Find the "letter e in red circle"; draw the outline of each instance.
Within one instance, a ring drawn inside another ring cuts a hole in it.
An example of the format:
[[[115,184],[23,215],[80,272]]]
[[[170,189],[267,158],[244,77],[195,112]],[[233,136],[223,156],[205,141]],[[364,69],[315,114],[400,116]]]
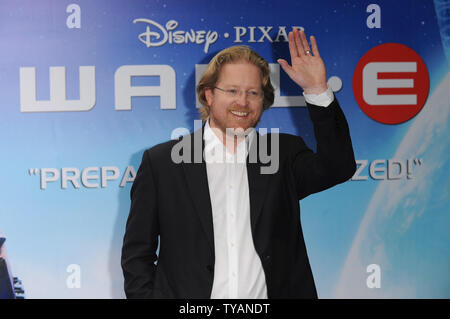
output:
[[[353,76],[353,90],[355,98],[362,111],[368,116],[374,120],[386,124],[399,124],[407,121],[414,117],[423,107],[428,96],[429,88],[429,78],[428,71],[424,62],[418,54],[410,48],[402,44],[394,43],[387,43],[375,47],[370,50],[361,58],[356,67]]]

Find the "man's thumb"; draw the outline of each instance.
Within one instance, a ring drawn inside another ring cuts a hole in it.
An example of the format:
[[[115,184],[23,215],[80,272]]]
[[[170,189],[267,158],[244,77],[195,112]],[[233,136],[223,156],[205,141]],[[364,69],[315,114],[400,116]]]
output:
[[[283,59],[278,59],[277,61],[281,66],[284,71],[290,76],[291,76],[292,70],[292,69],[289,65],[287,61]]]

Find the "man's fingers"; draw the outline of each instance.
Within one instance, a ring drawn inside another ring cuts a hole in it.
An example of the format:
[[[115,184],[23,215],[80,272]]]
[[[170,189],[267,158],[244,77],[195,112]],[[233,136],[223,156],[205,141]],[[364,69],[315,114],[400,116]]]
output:
[[[301,41],[302,46],[305,53],[306,55],[306,51],[311,51],[311,50],[309,46],[308,39],[307,41],[306,35],[303,29],[299,33],[299,37]]]
[[[289,40],[289,47],[291,58],[291,60],[299,56],[299,54],[296,47],[295,43],[294,36],[293,32],[290,32],[288,36]]]
[[[316,38],[313,36],[310,37],[311,45],[314,56],[320,57],[320,56],[317,44]]]
[[[303,46],[302,41],[300,37],[300,35],[297,29],[294,29],[293,33],[293,37],[296,49],[297,49],[298,55],[302,57],[305,56],[305,50]]]

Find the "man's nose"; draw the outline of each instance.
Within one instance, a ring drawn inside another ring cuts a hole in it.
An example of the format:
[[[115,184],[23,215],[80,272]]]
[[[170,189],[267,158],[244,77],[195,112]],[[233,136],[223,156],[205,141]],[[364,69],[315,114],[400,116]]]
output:
[[[247,105],[248,103],[248,97],[247,92],[243,91],[241,91],[240,90],[239,95],[237,99],[237,102],[241,105]]]

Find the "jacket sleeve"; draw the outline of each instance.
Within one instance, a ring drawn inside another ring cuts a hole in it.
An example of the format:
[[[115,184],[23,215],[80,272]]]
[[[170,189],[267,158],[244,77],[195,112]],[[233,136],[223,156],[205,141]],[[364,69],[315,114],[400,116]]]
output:
[[[292,165],[295,177],[298,198],[301,199],[309,195],[329,188],[335,185],[346,181],[352,177],[356,169],[356,165],[354,155],[348,124],[336,98],[328,107],[324,107],[307,104],[309,113],[314,126],[314,133],[316,138],[317,146],[316,153],[309,149],[301,138],[297,139],[297,144],[294,149],[292,160]]]
[[[152,294],[157,258],[156,252],[158,244],[159,227],[158,218],[157,193],[149,155],[147,150],[143,156],[142,161],[131,189],[131,205],[126,227],[123,244],[121,261],[124,277],[124,287],[127,298],[150,298]]]

